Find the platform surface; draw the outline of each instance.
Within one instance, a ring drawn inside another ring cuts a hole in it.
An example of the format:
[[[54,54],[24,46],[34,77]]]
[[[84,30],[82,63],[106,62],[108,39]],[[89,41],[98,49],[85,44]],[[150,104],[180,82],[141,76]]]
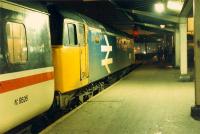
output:
[[[178,82],[179,74],[179,70],[158,68],[157,66],[145,66],[143,65],[112,86],[102,92],[69,114],[63,117],[55,123],[44,130],[41,134],[200,134],[200,121],[193,120],[190,115],[190,109],[192,105],[194,105],[194,82]]]

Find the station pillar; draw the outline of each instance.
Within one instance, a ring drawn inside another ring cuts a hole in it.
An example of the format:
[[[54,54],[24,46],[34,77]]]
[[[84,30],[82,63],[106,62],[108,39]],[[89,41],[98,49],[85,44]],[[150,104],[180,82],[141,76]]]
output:
[[[194,24],[194,48],[195,64],[195,107],[194,105],[191,109],[191,116],[196,119],[200,120],[200,58],[199,60],[200,56],[200,0],[194,0],[193,2]]]
[[[179,31],[177,28],[174,34],[175,40],[175,67],[178,68],[180,67],[180,36]]]
[[[179,35],[180,41],[180,50],[179,48],[180,52],[180,78],[179,76],[180,81],[189,81],[190,79],[190,75],[188,75],[188,71],[187,58],[188,57],[187,54],[187,23],[186,18],[182,18],[183,20],[184,21],[180,22],[179,27],[179,33],[180,37]]]

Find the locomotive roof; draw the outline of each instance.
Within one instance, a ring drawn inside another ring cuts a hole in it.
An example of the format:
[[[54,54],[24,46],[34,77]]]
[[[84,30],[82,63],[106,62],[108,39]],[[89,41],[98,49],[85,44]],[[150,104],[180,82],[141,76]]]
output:
[[[84,21],[79,15],[77,12],[67,11],[61,10],[59,11],[61,15],[65,18],[71,19],[79,22],[84,23]]]
[[[103,30],[104,28],[104,26],[100,23],[82,14],[72,11],[60,10],[61,15],[65,18],[67,18],[75,20],[83,23],[87,23],[88,25],[88,26],[96,28]]]
[[[60,10],[61,15],[65,18],[73,19],[74,20],[84,23],[84,22],[87,23],[88,26],[95,28],[100,29],[106,32],[117,35],[121,36],[125,36],[131,38],[131,36],[130,35],[120,31],[121,30],[117,30],[114,28],[112,28],[108,26],[103,25],[97,21],[84,15],[73,11],[65,10]]]

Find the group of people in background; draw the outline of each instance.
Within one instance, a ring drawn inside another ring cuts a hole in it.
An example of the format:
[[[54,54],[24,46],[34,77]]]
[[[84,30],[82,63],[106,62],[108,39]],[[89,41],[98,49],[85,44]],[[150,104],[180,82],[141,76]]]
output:
[[[173,54],[172,49],[168,47],[158,47],[157,55],[159,63],[160,62],[165,62],[169,63],[172,62],[173,56],[172,58]]]

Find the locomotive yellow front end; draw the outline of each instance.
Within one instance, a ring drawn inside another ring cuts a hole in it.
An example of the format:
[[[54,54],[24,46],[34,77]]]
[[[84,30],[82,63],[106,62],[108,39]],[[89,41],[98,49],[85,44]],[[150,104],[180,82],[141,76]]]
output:
[[[57,40],[53,40],[53,42],[58,44],[53,45],[53,62],[55,73],[55,89],[59,94],[59,99],[58,99],[60,107],[62,108],[66,107],[73,98],[75,95],[76,97],[75,92],[79,89],[85,86],[89,83],[88,74],[88,46],[86,42],[87,42],[86,31],[87,28],[85,24],[78,21],[67,19],[63,19],[62,22],[62,28],[58,31],[64,31],[61,33],[63,33],[61,41]],[[53,23],[54,23],[53,19],[50,24],[53,25],[51,28],[55,28]],[[52,33],[52,36],[56,36],[56,33]],[[59,45],[59,41],[62,45]],[[58,26],[57,31],[59,28]],[[54,18],[56,17],[51,17]]]
[[[60,46],[54,46],[53,49],[53,60],[55,71],[55,89],[61,93],[66,93],[84,86],[88,84],[88,81],[87,72],[85,72],[81,73],[81,60],[87,60],[85,59],[81,59],[81,55],[83,54],[83,52],[81,53],[81,48],[79,47],[66,47],[62,45]],[[80,76],[83,75],[85,76]]]

